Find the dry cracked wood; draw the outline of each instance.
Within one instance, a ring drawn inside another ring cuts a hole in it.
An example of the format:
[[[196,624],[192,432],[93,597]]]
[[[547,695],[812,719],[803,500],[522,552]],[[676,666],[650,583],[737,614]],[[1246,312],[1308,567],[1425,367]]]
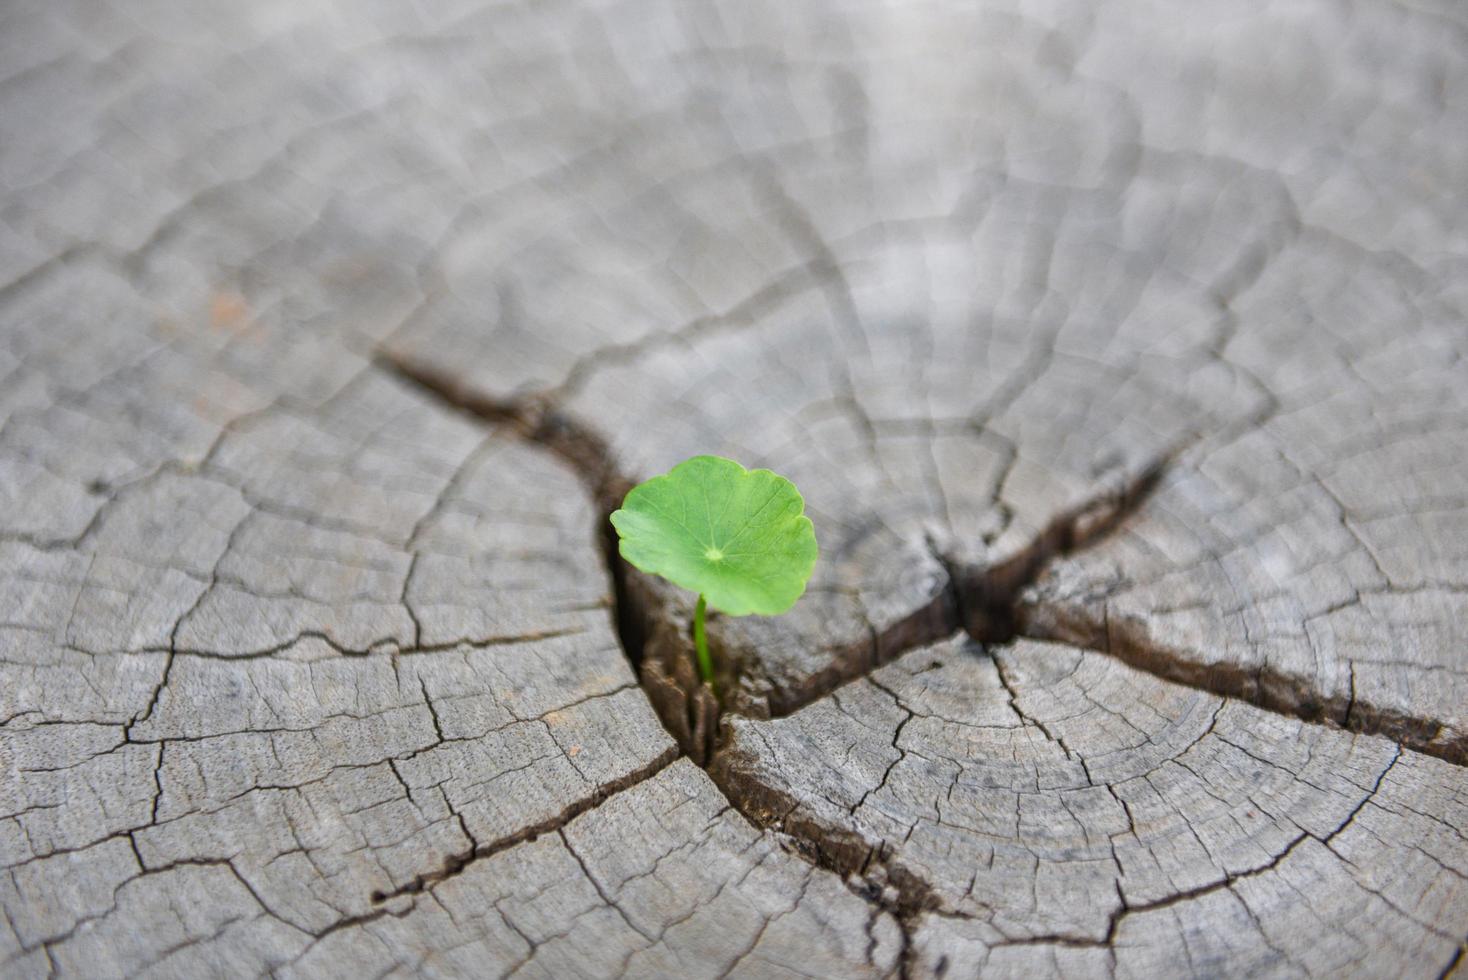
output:
[[[427,887],[430,898],[409,912],[347,927],[314,946],[283,972],[284,976],[341,973],[440,975],[594,976],[621,973],[646,976],[880,976],[894,971],[900,947],[900,930],[892,917],[844,888],[839,878],[794,857],[735,813],[704,773],[684,759],[545,836],[475,862],[449,880]]]
[[[602,297],[618,249],[646,250],[645,209],[577,217],[536,242],[539,274],[554,274],[554,295],[584,291],[611,331],[596,354],[576,356],[577,344],[540,380],[574,415],[597,425],[623,475],[651,474],[695,451],[720,451],[787,472],[808,492],[827,547],[810,602],[781,623],[718,623],[712,630],[740,711],[785,713],[912,642],[948,632],[944,563],[969,566],[979,585],[967,611],[992,604],[992,569],[1029,563],[1052,516],[1136,481],[1169,460],[1178,472],[1134,536],[1058,577],[1028,629],[1100,647],[1118,629],[1132,659],[1284,709],[1402,738],[1426,751],[1461,759],[1468,690],[1461,654],[1464,533],[1458,445],[1464,436],[1461,233],[1424,214],[1419,228],[1383,215],[1434,208],[1441,189],[1431,181],[1342,197],[1353,178],[1322,163],[1312,183],[1284,162],[1302,145],[1265,132],[1240,159],[1199,146],[1197,123],[1159,95],[1155,77],[1130,72],[1144,38],[1183,29],[1155,10],[1165,25],[1008,21],[997,12],[943,27],[1033,41],[1049,74],[1032,115],[998,124],[945,111],[962,96],[1023,82],[1037,54],[1000,52],[972,76],[941,77],[931,116],[867,90],[854,69],[865,103],[813,66],[785,65],[777,81],[730,80],[720,107],[723,129],[697,146],[725,146],[743,165],[706,168],[682,156],[671,190],[692,240],[666,260],[705,302],[695,310],[618,310]],[[388,344],[395,358],[447,372],[492,404],[524,390],[494,373],[529,357],[515,339],[562,335],[522,302],[490,314],[494,343],[446,334],[431,311],[413,316]],[[1364,6],[1352,31],[1392,23],[1400,45],[1377,53],[1393,71],[1462,93],[1462,58],[1435,46],[1432,21]],[[1462,145],[1437,118],[1459,104],[1447,98],[1413,126],[1413,110],[1393,95],[1373,116],[1385,141],[1416,135],[1413,157],[1450,181],[1463,175]],[[908,160],[898,138],[924,145],[945,125],[978,145],[956,171],[945,158]],[[1334,133],[1375,103],[1355,89],[1309,121],[1310,134]],[[782,122],[744,113],[762,98],[796,100],[803,132],[764,132]],[[699,25],[748,46],[764,27],[743,21]],[[718,267],[722,296],[682,267],[693,254]],[[764,267],[700,247],[708,236],[746,246]],[[539,250],[599,259],[561,272]],[[670,294],[645,276],[633,298],[651,304]],[[1229,50],[1244,58],[1258,38],[1241,28]],[[710,184],[739,205],[709,214]],[[467,232],[451,245],[493,255]],[[617,248],[601,248],[602,225],[620,231]],[[1212,93],[1169,90],[1178,105]],[[854,35],[880,22],[853,13]],[[1183,33],[1183,49],[1216,41]]]
[[[560,4],[24,3],[0,11],[0,957],[6,975],[677,974],[1449,974],[1465,962],[1468,521],[1465,517],[1468,25],[1451,5],[1309,1],[1242,19],[1230,5],[1078,4]],[[683,597],[606,560],[605,513],[629,482],[707,450],[790,474],[805,492],[824,550],[811,592],[788,618],[713,621],[725,711],[692,681]]]
[[[572,472],[503,433],[485,433],[373,371],[306,418],[282,407],[230,423],[202,464],[171,463],[100,498],[88,527],[69,543],[7,542],[3,753],[6,763],[7,960],[20,972],[49,964],[70,973],[189,972],[188,957],[232,971],[272,968],[335,928],[397,911],[429,880],[542,832],[668,764],[675,751],[640,691],[608,621],[590,506]]]
[[[1327,729],[1153,678],[1101,655],[1030,641],[991,651],[952,641],[921,649],[783,720],[736,720],[715,775],[752,813],[810,843],[828,864],[885,883],[914,914],[914,958],[921,968],[954,976],[1105,970],[1140,977],[1166,972],[1294,974],[1430,972],[1453,957],[1468,927],[1468,773],[1380,738]]]

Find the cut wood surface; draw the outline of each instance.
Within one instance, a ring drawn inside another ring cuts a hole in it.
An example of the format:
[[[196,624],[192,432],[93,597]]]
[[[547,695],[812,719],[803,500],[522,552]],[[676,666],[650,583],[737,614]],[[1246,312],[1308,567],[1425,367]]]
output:
[[[1468,962],[1468,391],[1468,22],[1453,4],[1309,1],[1242,14],[1231,4],[604,4],[22,2],[0,13],[0,971],[9,976],[1451,976]],[[775,469],[801,487],[823,551],[808,593],[787,617],[710,620],[720,698],[696,683],[687,628],[692,599],[619,563],[605,519],[630,484],[704,451]]]
[[[919,649],[784,720],[736,720],[716,774],[762,821],[810,842],[826,864],[882,880],[916,916],[915,955],[924,972],[963,963],[958,972],[1033,973],[1068,961],[1135,977],[1173,972],[1428,973],[1453,956],[1468,925],[1462,828],[1468,821],[1468,787],[1460,768],[1377,738],[1314,725],[1160,680],[1101,655],[1027,640],[991,653],[954,641]]]

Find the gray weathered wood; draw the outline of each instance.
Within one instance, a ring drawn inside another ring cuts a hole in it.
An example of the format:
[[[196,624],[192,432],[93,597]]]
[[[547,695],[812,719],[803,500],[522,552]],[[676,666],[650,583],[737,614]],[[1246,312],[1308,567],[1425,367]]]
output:
[[[1468,816],[1468,777],[1461,768],[1376,738],[1335,731],[1169,683],[1092,653],[1027,641],[993,652],[957,640],[917,651],[785,719],[733,721],[730,744],[715,766],[716,778],[760,820],[812,843],[830,864],[887,885],[915,916],[915,956],[923,969],[958,976],[1102,969],[1140,977],[1180,971],[1315,974],[1428,972],[1451,958],[1468,928],[1468,844],[1460,830]]]
[[[7,764],[8,953],[14,965],[51,961],[65,972],[132,973],[156,964],[187,947],[218,969],[254,971],[280,965],[304,944],[349,922],[410,908],[424,881],[541,832],[667,765],[674,754],[622,654],[609,620],[590,507],[573,474],[541,452],[465,421],[374,372],[308,418],[272,409],[230,428],[202,465],[167,467],[115,491],[72,546],[9,542],[4,590],[16,598],[4,628],[7,655],[3,749]],[[172,906],[194,910],[175,924]]]
[[[509,973],[528,976],[606,975],[621,972],[646,976],[881,976],[894,970],[899,950],[899,929],[891,917],[845,889],[838,878],[789,854],[734,813],[704,773],[684,759],[544,837],[472,863],[462,873],[429,888],[430,897],[410,912],[344,928],[314,946],[282,973],[287,976],[370,972],[461,976]]]
[[[1468,532],[1463,455],[1468,325],[1468,24],[1451,4],[1313,0],[1241,14],[1233,5],[773,3],[527,4],[16,2],[0,12],[0,959],[5,975],[972,975],[1453,975],[1465,969]],[[721,452],[795,477],[816,520],[824,554],[807,598],[781,620],[713,620],[724,721],[688,663],[688,598],[606,562],[604,512],[625,485],[696,452]]]

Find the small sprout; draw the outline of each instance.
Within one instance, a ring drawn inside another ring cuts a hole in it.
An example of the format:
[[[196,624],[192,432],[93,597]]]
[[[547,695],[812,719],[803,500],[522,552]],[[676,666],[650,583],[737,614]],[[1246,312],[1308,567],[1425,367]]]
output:
[[[693,457],[633,488],[610,518],[620,537],[620,555],[632,565],[698,594],[693,629],[700,678],[713,685],[713,671],[704,630],[707,606],[730,616],[778,615],[789,610],[803,593],[819,553],[812,523],[804,514],[804,499],[791,482],[767,469],[747,470],[734,460],[708,455]]]

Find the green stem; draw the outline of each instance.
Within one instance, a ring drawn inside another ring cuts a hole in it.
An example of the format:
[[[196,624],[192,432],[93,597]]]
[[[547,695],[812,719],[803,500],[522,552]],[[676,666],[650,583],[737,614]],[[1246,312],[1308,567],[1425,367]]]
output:
[[[705,629],[706,597],[700,593],[696,607],[693,627],[698,667],[702,680],[713,687],[714,682],[712,662],[709,653]]]

